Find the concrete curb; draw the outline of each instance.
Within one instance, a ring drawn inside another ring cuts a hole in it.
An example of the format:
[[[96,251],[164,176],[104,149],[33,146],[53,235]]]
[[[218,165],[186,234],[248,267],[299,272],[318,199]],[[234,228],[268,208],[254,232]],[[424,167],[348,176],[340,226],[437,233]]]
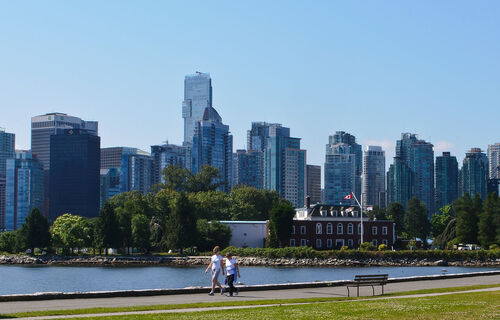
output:
[[[127,297],[170,295],[206,293],[211,287],[188,287],[186,288],[162,289],[130,290],[110,291],[78,292],[44,292],[32,294],[24,294],[0,295],[0,302],[27,301],[66,299]],[[338,280],[334,281],[325,281],[296,283],[253,285],[242,285],[237,287],[242,291],[254,291],[277,290],[325,287],[331,287],[342,286],[352,283],[352,280]],[[393,278],[388,278],[388,283],[408,282],[413,281],[440,280],[458,278],[496,275],[500,275],[500,270],[498,271],[489,271],[468,273],[420,276]]]

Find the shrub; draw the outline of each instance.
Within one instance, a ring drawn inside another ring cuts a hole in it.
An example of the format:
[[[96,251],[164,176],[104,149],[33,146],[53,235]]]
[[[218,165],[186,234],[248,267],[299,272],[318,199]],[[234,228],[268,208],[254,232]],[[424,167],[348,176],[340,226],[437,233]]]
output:
[[[368,242],[365,242],[360,245],[360,250],[365,251],[375,251],[376,249],[376,248],[372,243]]]
[[[497,244],[491,244],[489,247],[490,250],[499,250],[500,248]]]
[[[378,247],[378,251],[387,251],[388,249],[387,245],[385,244],[380,244]]]

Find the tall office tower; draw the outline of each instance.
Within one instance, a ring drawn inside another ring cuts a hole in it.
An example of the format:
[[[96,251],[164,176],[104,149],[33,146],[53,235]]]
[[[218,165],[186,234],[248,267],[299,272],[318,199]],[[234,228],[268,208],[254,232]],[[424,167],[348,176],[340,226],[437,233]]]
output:
[[[259,151],[251,150],[248,151],[244,150],[237,150],[234,155],[233,162],[233,185],[244,185],[255,188],[259,189],[263,189],[263,153]]]
[[[306,196],[309,196],[312,204],[322,203],[321,184],[321,166],[315,165],[306,165],[306,177],[307,183],[306,192]]]
[[[100,169],[115,169],[119,172],[120,180],[120,193],[137,190],[146,195],[150,191],[151,185],[151,180],[152,162],[150,154],[137,148],[123,147],[111,147],[109,148],[102,148],[100,152]]]
[[[397,157],[405,162],[412,172],[414,178],[412,181],[413,196],[424,202],[430,215],[434,213],[434,203],[435,199],[434,184],[434,158],[433,145],[423,140],[419,140],[415,134],[407,133],[403,133],[401,140],[397,140],[396,151],[396,157]]]
[[[37,208],[43,211],[44,197],[44,177],[43,164],[30,152],[18,152],[15,159],[7,159],[7,166],[6,191],[6,218],[5,229],[8,231],[18,230],[24,223],[27,216],[33,208]]]
[[[50,193],[49,220],[53,221],[59,216],[65,213],[69,213],[86,217],[95,217],[99,214],[100,176],[100,137],[83,129],[66,129],[60,134],[50,136]]]
[[[264,152],[267,146],[267,138],[274,136],[283,136],[290,137],[290,128],[284,127],[280,124],[276,123],[256,122],[252,122],[252,129],[247,131],[247,150],[254,150]]]
[[[192,146],[191,170],[194,174],[200,171],[203,165],[209,165],[218,169],[220,177],[216,182],[224,182],[225,184],[218,189],[225,192],[230,192],[230,189],[232,180],[231,176],[232,170],[232,154],[233,138],[229,131],[229,126],[223,124],[220,116],[213,107],[206,107],[202,120],[196,123],[195,133],[193,137]]]
[[[306,194],[306,150],[300,149],[300,138],[296,138],[287,136],[274,135],[267,138],[267,146],[264,153],[264,188],[271,190],[277,191],[281,197],[290,201],[294,207],[300,207],[304,206]]]
[[[6,173],[6,163],[7,159],[15,158],[15,135],[11,133],[7,133],[3,128],[0,128],[0,231],[5,230],[5,204],[6,198],[5,189],[6,179],[5,181]]]
[[[102,209],[106,201],[116,195],[121,193],[120,190],[120,172],[121,172],[120,168],[109,168],[105,169],[100,169],[100,203],[99,208]]]
[[[364,208],[371,206],[374,206],[382,208],[386,208],[386,188],[385,165],[385,153],[380,146],[368,146],[364,153],[363,158],[362,189],[362,204]]]
[[[151,184],[155,185],[164,181],[162,173],[163,169],[171,165],[174,165],[180,168],[186,168],[186,147],[167,143],[163,145],[157,145],[151,146],[152,167],[151,172]]]
[[[389,204],[395,202],[399,203],[406,208],[406,204],[408,200],[412,198],[413,194],[413,181],[414,177],[411,170],[405,161],[398,157],[394,157],[393,164],[390,165],[387,175],[387,203]]]
[[[326,152],[324,170],[325,196],[325,203],[333,205],[352,205],[356,204],[355,199],[345,199],[343,198],[353,192],[359,201],[361,194],[362,151],[360,145],[356,143],[355,137],[343,131],[338,131],[333,135],[329,136],[329,142],[326,146]]]
[[[488,150],[489,170],[489,178],[492,179],[500,179],[500,143],[494,143],[496,144],[488,145]]]
[[[450,152],[443,152],[441,156],[436,156],[435,175],[435,208],[437,210],[453,202],[458,196],[458,163],[456,157],[450,155]]]
[[[476,194],[479,194],[483,201],[486,199],[487,192],[488,166],[488,159],[485,153],[484,154],[480,148],[473,148],[466,154],[459,176],[459,191],[461,196],[468,194],[472,197]]]

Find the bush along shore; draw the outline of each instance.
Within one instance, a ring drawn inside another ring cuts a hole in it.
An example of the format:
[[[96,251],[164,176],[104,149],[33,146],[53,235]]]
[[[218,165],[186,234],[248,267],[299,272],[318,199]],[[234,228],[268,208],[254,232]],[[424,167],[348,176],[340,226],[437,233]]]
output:
[[[477,266],[500,267],[500,250],[457,251],[445,250],[386,251],[367,251],[347,250],[317,251],[310,248],[253,249],[235,248],[230,247],[225,249],[223,253],[230,251],[236,256],[240,265],[253,266],[383,266]],[[208,265],[211,256],[164,256],[158,255],[142,256],[71,256],[49,255],[32,256],[26,255],[1,255],[0,264],[9,265],[96,265],[123,266],[158,265],[185,266]]]

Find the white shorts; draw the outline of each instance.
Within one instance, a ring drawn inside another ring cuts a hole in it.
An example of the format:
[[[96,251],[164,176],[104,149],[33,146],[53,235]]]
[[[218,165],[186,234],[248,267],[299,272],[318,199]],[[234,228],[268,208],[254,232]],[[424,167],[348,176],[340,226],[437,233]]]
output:
[[[212,280],[216,279],[217,281],[220,273],[220,269],[212,269]]]

